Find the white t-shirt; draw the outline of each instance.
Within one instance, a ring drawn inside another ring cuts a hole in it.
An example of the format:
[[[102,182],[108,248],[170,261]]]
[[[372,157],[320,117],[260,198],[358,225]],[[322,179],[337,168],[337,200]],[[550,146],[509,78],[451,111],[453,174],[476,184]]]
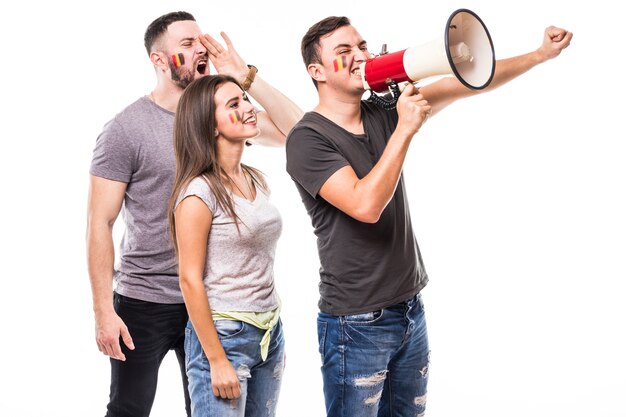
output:
[[[250,201],[233,194],[235,210],[240,219],[238,232],[235,222],[218,204],[214,194],[205,180],[199,177],[191,181],[187,188],[182,192],[177,201],[177,205],[187,196],[197,196],[207,205],[213,216],[208,241],[206,262],[204,274],[204,282],[211,309],[217,311],[268,312],[279,306],[279,298],[274,286],[274,273],[273,269],[276,245],[282,230],[282,220],[276,207],[270,203],[268,196],[257,186],[255,201]]]

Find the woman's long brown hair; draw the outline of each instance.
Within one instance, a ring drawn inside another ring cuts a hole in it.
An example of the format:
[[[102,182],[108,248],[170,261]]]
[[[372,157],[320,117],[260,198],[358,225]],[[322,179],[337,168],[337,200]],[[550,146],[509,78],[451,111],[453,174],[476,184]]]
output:
[[[174,146],[176,165],[176,172],[173,188],[168,207],[168,216],[171,236],[176,252],[178,251],[175,222],[175,204],[180,194],[194,178],[200,177],[204,179],[214,194],[220,208],[230,215],[236,224],[238,231],[240,219],[235,212],[233,199],[231,191],[225,186],[229,179],[219,162],[217,151],[217,144],[215,133],[217,125],[215,115],[216,108],[215,101],[215,94],[222,85],[230,81],[241,87],[239,83],[232,77],[224,75],[211,75],[194,80],[184,91],[178,103],[174,125]],[[254,168],[241,164],[242,169],[251,177],[254,184],[268,193],[268,187],[261,172]]]

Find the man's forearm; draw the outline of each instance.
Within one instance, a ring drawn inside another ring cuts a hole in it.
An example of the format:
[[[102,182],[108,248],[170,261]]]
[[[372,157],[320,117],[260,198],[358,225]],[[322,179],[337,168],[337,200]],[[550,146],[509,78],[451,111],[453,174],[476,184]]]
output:
[[[88,231],[87,240],[87,260],[92,292],[94,313],[97,314],[108,311],[113,308],[112,297],[112,289],[114,258],[114,251],[111,227],[101,226],[99,227],[90,227]]]
[[[303,116],[303,111],[290,99],[275,88],[263,80],[261,77],[257,76],[248,91],[253,98],[261,105],[277,128],[286,136],[293,127]]]

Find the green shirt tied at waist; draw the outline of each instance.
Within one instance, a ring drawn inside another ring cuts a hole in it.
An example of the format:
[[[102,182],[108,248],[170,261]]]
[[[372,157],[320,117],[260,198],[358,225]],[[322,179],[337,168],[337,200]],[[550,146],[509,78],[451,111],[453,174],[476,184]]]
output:
[[[213,320],[235,320],[244,322],[254,326],[262,330],[266,330],[264,335],[260,343],[262,360],[265,361],[268,355],[271,331],[278,321],[280,316],[280,306],[273,310],[266,312],[231,312],[213,311],[212,316]]]

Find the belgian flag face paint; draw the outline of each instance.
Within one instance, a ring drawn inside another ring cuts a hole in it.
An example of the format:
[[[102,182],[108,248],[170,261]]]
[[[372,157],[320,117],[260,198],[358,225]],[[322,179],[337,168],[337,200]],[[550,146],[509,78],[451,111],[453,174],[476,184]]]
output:
[[[231,123],[235,124],[239,123],[242,119],[240,114],[237,110],[230,112],[229,116]]]
[[[184,56],[182,53],[177,53],[179,54],[172,55],[171,59],[174,64],[176,68],[180,68],[185,63]]]
[[[341,55],[343,56],[338,56],[334,61],[334,68],[335,72],[337,72],[347,68],[347,60],[345,55]]]

